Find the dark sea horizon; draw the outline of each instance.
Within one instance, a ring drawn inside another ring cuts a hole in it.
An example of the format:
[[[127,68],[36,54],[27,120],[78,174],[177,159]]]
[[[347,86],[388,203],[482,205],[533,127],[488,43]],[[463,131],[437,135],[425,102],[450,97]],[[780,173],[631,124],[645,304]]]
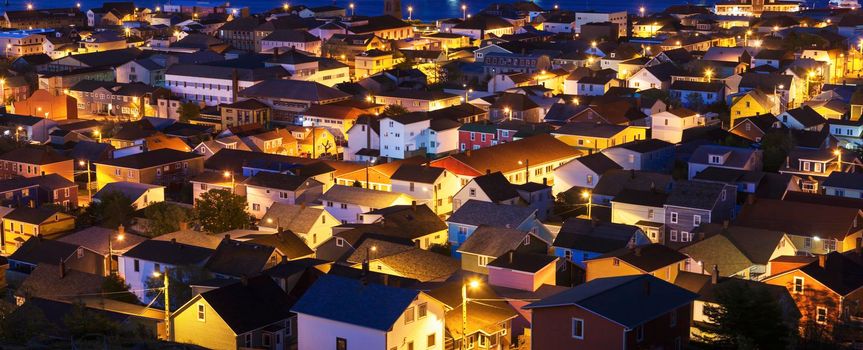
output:
[[[661,11],[670,6],[683,4],[712,5],[715,0],[682,1],[678,0],[615,0],[605,1],[583,0],[533,0],[540,6],[546,9],[551,9],[557,4],[559,8],[568,10],[625,11],[634,14],[638,13],[638,9],[644,5],[648,13]],[[405,20],[408,18],[407,7],[413,6],[413,19],[428,21],[444,18],[462,18],[461,4],[468,5],[467,14],[474,14],[493,3],[509,2],[513,0],[401,0]],[[280,7],[286,2],[292,6],[299,5],[315,6],[334,5],[347,8],[351,2],[355,4],[356,15],[380,15],[383,11],[383,0],[309,0],[301,1],[279,0],[234,0],[229,3],[237,7],[249,7],[253,14]],[[31,2],[35,8],[74,7],[79,1],[84,12],[89,8],[100,7],[103,1],[91,0],[32,0]],[[140,7],[150,8],[168,3],[210,6],[224,3],[224,1],[208,0],[184,0],[172,1],[150,0],[139,0],[134,3]],[[10,0],[9,6],[0,6],[1,10],[24,10],[28,1]],[[826,0],[817,0],[817,7],[826,6]],[[807,0],[806,4],[813,6],[812,0]]]

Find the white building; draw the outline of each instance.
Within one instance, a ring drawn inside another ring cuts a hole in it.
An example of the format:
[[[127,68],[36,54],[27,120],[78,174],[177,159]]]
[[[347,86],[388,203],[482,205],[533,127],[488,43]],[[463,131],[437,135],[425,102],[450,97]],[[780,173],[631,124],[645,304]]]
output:
[[[342,223],[355,223],[362,222],[361,215],[372,210],[389,207],[395,205],[404,205],[411,204],[413,199],[405,194],[381,191],[356,187],[339,185],[335,185],[320,197],[325,210],[331,214]]]
[[[348,145],[344,151],[344,160],[349,161],[373,161],[378,157],[373,154],[379,154],[380,147],[379,124],[379,120],[369,120],[369,118],[361,117],[357,121],[347,132]],[[367,124],[371,121],[371,125]]]
[[[427,205],[432,209],[435,214],[444,214],[452,211],[453,197],[457,191],[461,189],[461,183],[460,178],[456,175],[443,168],[425,166],[416,164],[402,164],[390,178],[392,186],[392,192],[402,193],[413,197],[418,203]]]
[[[143,302],[147,303],[152,300],[147,295],[148,281],[154,278],[158,278],[154,272],[163,273],[167,270],[173,270],[178,266],[202,266],[213,253],[213,249],[189,245],[172,240],[162,240],[150,239],[139,244],[118,257],[118,270],[120,275],[129,286],[131,291]]]
[[[575,12],[575,22],[574,33],[581,33],[581,26],[585,24],[592,23],[610,22],[618,25],[618,30],[619,32],[618,37],[622,37],[627,36],[627,24],[628,16],[626,11],[621,11],[617,12],[606,13],[602,12]]]
[[[317,200],[323,192],[323,183],[313,179],[292,175],[262,171],[248,178],[244,182],[249,213],[257,218],[263,217],[274,202],[289,205],[306,203]]]
[[[423,155],[428,154],[437,155],[455,151],[458,146],[458,131],[459,123],[448,119],[431,119],[426,113],[409,113],[403,115],[381,118],[380,123],[380,156],[401,159],[409,158],[416,155]]]
[[[573,187],[590,189],[594,188],[603,174],[610,169],[622,169],[622,167],[602,153],[594,153],[594,154],[574,159],[563,165],[554,169],[554,180],[551,192],[555,195],[567,191]]]
[[[652,138],[669,142],[675,144],[681,141],[684,130],[695,127],[702,126],[705,124],[705,118],[699,114],[691,110],[684,108],[678,108],[667,111],[658,113],[652,116]]]
[[[31,29],[29,30],[19,30],[0,32],[0,56],[7,58],[14,58],[22,56],[40,54],[44,52],[43,45],[47,35],[53,35],[54,29]]]
[[[283,67],[266,67],[250,69],[244,68],[234,68],[226,66],[212,66],[197,64],[177,64],[169,67],[165,75],[166,87],[171,90],[172,94],[187,102],[203,102],[207,105],[217,105],[225,103],[233,103],[236,95],[240,91],[267,79],[278,79],[289,74]]]

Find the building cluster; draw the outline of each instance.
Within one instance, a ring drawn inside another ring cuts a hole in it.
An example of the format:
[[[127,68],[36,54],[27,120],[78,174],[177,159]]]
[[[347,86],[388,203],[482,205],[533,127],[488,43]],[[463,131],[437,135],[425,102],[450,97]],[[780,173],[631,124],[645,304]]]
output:
[[[462,5],[463,16],[427,23],[412,18],[422,10],[385,0],[383,9],[286,4],[260,14],[238,6],[175,3],[146,9],[129,2],[105,2],[100,9],[65,8],[6,11],[0,22],[0,56],[6,64],[0,76],[0,252],[7,262],[5,284],[21,313],[36,307],[57,321],[79,304],[156,339],[215,349],[681,349],[711,339],[712,309],[724,306],[720,291],[731,285],[766,291],[779,307],[781,322],[802,340],[840,344],[856,340],[863,321],[863,103],[863,12],[846,1],[829,8],[807,8],[800,2],[748,0],[615,12],[575,11],[528,2],[500,3],[481,10]],[[194,209],[214,198],[244,202],[247,223],[222,232],[207,232],[207,216],[179,222],[175,231],[153,236],[151,212],[166,206]],[[135,210],[130,220],[117,224],[92,212],[124,196]],[[137,303],[106,298],[105,281],[120,277]],[[58,321],[50,336],[67,337],[70,331]],[[169,284],[186,287],[179,297]]]

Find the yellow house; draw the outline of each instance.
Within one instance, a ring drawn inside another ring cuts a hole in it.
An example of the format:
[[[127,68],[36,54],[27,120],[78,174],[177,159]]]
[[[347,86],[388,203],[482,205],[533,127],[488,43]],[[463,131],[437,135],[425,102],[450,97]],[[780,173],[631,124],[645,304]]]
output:
[[[2,254],[11,254],[25,242],[36,235],[49,236],[69,231],[74,230],[75,226],[75,218],[58,210],[39,208],[16,208],[3,218],[2,233]]]
[[[264,275],[254,277],[196,295],[170,316],[172,328],[173,340],[180,343],[187,343],[213,349],[278,349],[277,345],[285,349],[296,342],[296,325],[295,318],[289,311],[290,305],[288,296],[271,277]],[[246,312],[235,312],[242,309]]]
[[[166,185],[176,182],[182,182],[186,181],[202,172],[204,167],[204,156],[196,153],[179,151],[167,148],[145,152],[119,158],[104,160],[96,163],[96,170],[97,190],[109,183],[122,181],[158,185]]]
[[[317,158],[327,154],[336,154],[342,152],[342,138],[335,135],[325,127],[311,127],[298,130],[292,130],[292,133],[299,141],[298,145],[300,154],[313,158]]]
[[[372,49],[355,56],[355,76],[361,79],[392,68],[396,63],[392,52],[384,51],[376,49]]]
[[[752,90],[741,95],[733,98],[730,110],[731,116],[731,125],[735,125],[735,121],[740,118],[742,118],[770,113],[772,113],[774,105],[773,97],[770,96],[760,90],[756,89],[757,90]]]
[[[572,147],[592,152],[600,151],[606,148],[637,140],[646,140],[647,127],[587,122],[576,122],[574,123],[569,123],[552,132],[552,136]]]
[[[687,257],[673,249],[657,243],[646,245],[620,249],[585,261],[586,273],[586,282],[599,278],[613,277],[644,274],[649,274],[673,284]]]

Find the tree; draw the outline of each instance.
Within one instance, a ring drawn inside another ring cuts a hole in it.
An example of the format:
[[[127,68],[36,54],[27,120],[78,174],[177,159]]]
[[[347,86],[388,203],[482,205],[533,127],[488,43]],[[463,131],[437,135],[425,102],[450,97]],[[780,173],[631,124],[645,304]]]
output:
[[[691,93],[685,96],[685,101],[686,101],[685,105],[689,107],[689,108],[698,112],[703,112],[706,105],[704,100],[701,94],[697,93]]]
[[[182,122],[187,122],[192,119],[199,117],[201,110],[200,106],[192,102],[188,102],[182,104],[178,107],[177,112],[179,115],[179,120]]]
[[[204,229],[209,232],[218,233],[249,226],[252,222],[252,218],[246,210],[247,205],[246,200],[243,196],[236,195],[227,190],[211,190],[202,194],[195,207],[195,215]]]
[[[0,339],[6,343],[11,343],[24,344],[37,338],[49,332],[52,326],[41,309],[31,303],[24,303],[24,304],[5,316],[0,323]]]
[[[762,138],[761,147],[763,151],[763,170],[773,172],[778,171],[784,162],[788,153],[793,147],[793,143],[791,137],[787,132],[779,131],[778,130],[769,132]]]
[[[180,222],[186,222],[190,219],[191,215],[189,210],[174,204],[163,202],[148,205],[144,210],[144,216],[147,220],[147,232],[149,236],[154,237],[179,230],[179,226]]]
[[[64,318],[63,323],[69,331],[74,337],[97,334],[108,337],[119,335],[120,329],[120,324],[109,318],[102,312],[89,309],[81,303],[74,303],[71,310]]]
[[[139,304],[140,302],[138,298],[129,291],[130,287],[121,276],[115,273],[112,273],[104,279],[101,288],[103,293],[105,293],[106,298],[132,304]]]
[[[381,117],[389,117],[396,116],[408,113],[410,112],[405,108],[399,105],[388,105],[380,114]]]
[[[115,228],[131,219],[136,210],[131,199],[119,192],[111,192],[101,196],[100,201],[94,201],[86,208],[81,216],[82,225],[88,226],[93,225],[98,225],[109,228]]]
[[[784,322],[782,311],[776,300],[765,287],[747,283],[729,281],[715,287],[716,304],[709,303],[704,306],[703,313],[712,322],[698,325],[703,334],[701,339],[719,348],[732,349],[744,349],[775,350],[786,349],[795,336],[795,330]]]

